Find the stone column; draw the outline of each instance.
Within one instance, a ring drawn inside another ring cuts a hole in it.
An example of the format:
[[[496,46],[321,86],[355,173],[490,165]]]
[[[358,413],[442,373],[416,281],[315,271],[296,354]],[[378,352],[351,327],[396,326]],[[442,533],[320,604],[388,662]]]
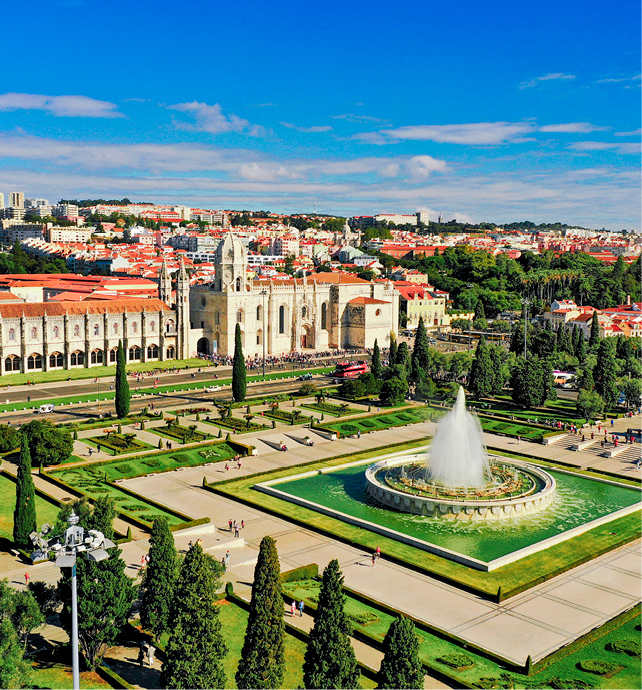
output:
[[[26,331],[27,329],[25,316],[23,315],[20,319],[20,335],[21,339],[20,342],[21,362],[21,366],[20,370],[22,374],[27,372],[26,351]]]
[[[109,366],[109,323],[107,311],[103,316],[103,325],[104,353],[103,360],[104,366]]]
[[[48,344],[49,326],[48,317],[45,313],[42,320],[42,328],[43,338],[42,336],[43,349],[42,353],[43,357],[43,371],[49,371],[49,342]]]
[[[63,347],[64,369],[69,370],[70,366],[69,357],[69,319],[68,314],[64,314],[63,321],[63,337],[64,345]]]
[[[84,365],[86,369],[90,367],[90,330],[89,315],[85,313],[83,322],[84,328],[84,338],[85,342],[84,346],[85,352],[85,361]]]
[[[147,315],[145,310],[143,309],[141,316],[141,362],[147,362],[147,335],[146,337],[147,329]]]

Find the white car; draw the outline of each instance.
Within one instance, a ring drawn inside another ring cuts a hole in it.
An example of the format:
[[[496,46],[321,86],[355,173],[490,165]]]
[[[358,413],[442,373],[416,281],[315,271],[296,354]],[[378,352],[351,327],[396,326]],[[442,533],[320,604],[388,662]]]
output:
[[[217,392],[222,390],[222,387],[218,385],[214,385],[216,386],[211,386],[207,388],[206,387],[206,392]]]
[[[37,413],[44,414],[53,412],[55,408],[55,404],[44,404],[34,411]]]

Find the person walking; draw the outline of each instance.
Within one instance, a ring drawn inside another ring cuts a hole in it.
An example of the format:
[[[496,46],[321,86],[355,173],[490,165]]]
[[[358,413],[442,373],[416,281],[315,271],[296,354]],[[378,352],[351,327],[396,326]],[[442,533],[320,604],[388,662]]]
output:
[[[144,643],[141,643],[138,654],[137,661],[140,667],[143,668],[144,664],[145,654]]]
[[[241,529],[244,529],[245,525],[244,520],[241,520]]]
[[[373,553],[371,559],[372,563],[372,567],[375,567],[376,557],[376,553]]]
[[[155,648],[153,645],[149,644],[147,651],[147,658],[149,666],[152,667],[154,663],[154,660]]]
[[[520,445],[521,443],[521,436],[518,435],[517,438],[517,444]]]
[[[225,556],[225,562],[226,570],[229,566],[230,558],[230,552],[231,551],[227,550]]]
[[[231,519],[229,519],[228,522],[228,530],[231,534],[233,525],[233,520]]]
[[[377,545],[375,553],[376,553],[377,558],[380,558],[381,556],[381,551],[380,546]]]
[[[291,603],[291,617],[295,617],[296,613],[296,601],[293,599]]]
[[[28,587],[30,580],[30,576],[28,572],[25,572],[25,583],[27,587]]]
[[[302,599],[299,603],[299,609],[300,617],[304,616],[303,615],[304,606],[304,602]]]

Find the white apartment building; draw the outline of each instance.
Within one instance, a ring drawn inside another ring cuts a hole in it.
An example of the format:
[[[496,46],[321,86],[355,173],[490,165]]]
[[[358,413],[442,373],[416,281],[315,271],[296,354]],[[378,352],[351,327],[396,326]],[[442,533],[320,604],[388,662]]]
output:
[[[417,225],[417,221],[418,219],[416,214],[380,214],[375,216],[375,220],[379,222],[383,221],[389,223],[391,222],[397,225],[405,225],[403,224]]]
[[[70,204],[60,204],[52,207],[52,215],[55,217],[69,217],[78,218],[79,212],[78,206]]]
[[[45,199],[27,198],[25,200],[25,208],[32,209],[36,209],[41,207],[50,206],[49,201]]]
[[[93,228],[60,227],[52,226],[45,229],[45,239],[51,243],[62,243],[71,242],[75,243],[79,242],[86,243],[90,240]]]
[[[271,253],[281,256],[299,256],[299,239],[289,236],[281,236],[273,239],[271,243]]]
[[[24,208],[24,193],[20,192],[9,192],[9,207]]]
[[[0,191],[0,209],[3,209],[4,207],[4,193],[1,193]]]

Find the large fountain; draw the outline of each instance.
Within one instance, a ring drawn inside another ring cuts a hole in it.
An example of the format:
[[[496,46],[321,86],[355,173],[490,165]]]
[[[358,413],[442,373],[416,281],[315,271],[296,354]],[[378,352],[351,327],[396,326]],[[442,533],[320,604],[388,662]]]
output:
[[[547,507],[553,498],[556,482],[550,474],[528,463],[489,457],[484,446],[481,428],[478,419],[467,411],[464,390],[460,386],[454,408],[440,421],[424,464],[405,457],[382,460],[366,470],[366,484],[369,495],[383,505],[404,512],[462,520],[494,520],[531,514]]]

